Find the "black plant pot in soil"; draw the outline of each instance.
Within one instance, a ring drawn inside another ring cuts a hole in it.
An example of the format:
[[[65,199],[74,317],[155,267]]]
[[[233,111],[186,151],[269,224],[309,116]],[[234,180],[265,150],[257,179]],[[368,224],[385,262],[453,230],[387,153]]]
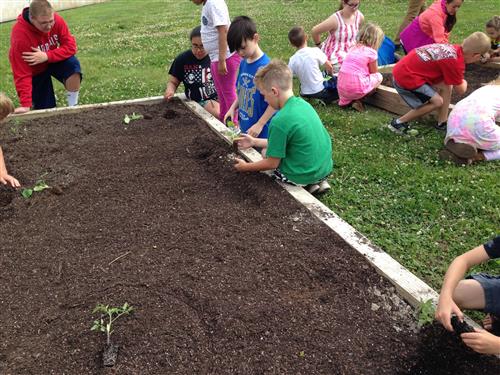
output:
[[[115,365],[118,353],[119,347],[120,346],[116,345],[112,344],[107,345],[103,351],[103,363],[104,367],[112,367]]]

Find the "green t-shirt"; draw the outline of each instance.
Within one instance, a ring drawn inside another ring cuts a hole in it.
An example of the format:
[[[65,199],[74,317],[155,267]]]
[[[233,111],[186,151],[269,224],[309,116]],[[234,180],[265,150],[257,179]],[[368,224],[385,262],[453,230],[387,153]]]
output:
[[[268,145],[266,156],[280,158],[279,171],[294,183],[305,185],[317,182],[331,173],[333,167],[332,154],[332,146],[330,137],[313,107],[303,99],[295,96],[288,99],[284,106],[276,114],[271,121],[269,128]]]

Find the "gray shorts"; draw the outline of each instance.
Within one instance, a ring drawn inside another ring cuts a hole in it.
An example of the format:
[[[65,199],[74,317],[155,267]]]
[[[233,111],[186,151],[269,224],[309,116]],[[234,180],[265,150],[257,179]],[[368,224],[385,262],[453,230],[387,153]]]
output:
[[[483,311],[494,315],[500,318],[500,276],[495,276],[483,273],[478,274],[474,274],[467,277],[467,279],[471,279],[475,280],[479,282],[484,291],[485,297],[485,307]]]
[[[428,102],[436,93],[436,91],[429,84],[425,84],[415,89],[409,90],[403,88],[398,85],[393,78],[393,85],[398,93],[402,98],[411,108],[415,109],[420,107]]]

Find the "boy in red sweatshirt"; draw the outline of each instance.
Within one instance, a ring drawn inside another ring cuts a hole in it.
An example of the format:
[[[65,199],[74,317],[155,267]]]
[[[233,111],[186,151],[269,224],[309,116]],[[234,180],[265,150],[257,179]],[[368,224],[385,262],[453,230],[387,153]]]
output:
[[[475,32],[465,39],[461,45],[441,44],[431,44],[420,47],[413,50],[396,64],[393,70],[393,81],[394,87],[400,96],[412,109],[401,117],[393,119],[388,126],[390,130],[399,134],[411,134],[408,122],[415,120],[435,110],[439,112],[435,128],[446,132],[448,110],[453,89],[459,94],[465,94],[467,87],[467,83],[464,79],[465,65],[479,61],[482,55],[488,51],[489,45],[489,38],[483,32]]]
[[[23,9],[12,29],[9,57],[14,77],[15,84],[21,107],[16,108],[15,113],[23,113],[33,109],[55,108],[56,104],[52,83],[52,76],[64,84],[67,91],[68,106],[77,105],[81,79],[82,79],[81,68],[78,59],[74,56],[77,50],[76,42],[64,20],[54,11],[50,3],[45,0],[33,0],[28,8]]]

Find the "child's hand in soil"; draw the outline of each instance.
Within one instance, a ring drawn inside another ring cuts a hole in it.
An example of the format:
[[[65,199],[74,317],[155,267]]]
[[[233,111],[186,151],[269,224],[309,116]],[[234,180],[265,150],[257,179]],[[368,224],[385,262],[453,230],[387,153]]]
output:
[[[244,172],[245,170],[245,168],[248,163],[244,160],[239,158],[235,158],[235,160],[236,164],[234,165],[235,169],[239,172]]]
[[[451,324],[451,315],[454,314],[458,317],[461,322],[463,319],[463,313],[451,298],[444,298],[442,295],[439,300],[435,315],[436,320],[438,320],[444,327],[447,331],[453,332],[453,328]]]
[[[11,186],[14,188],[18,188],[22,186],[21,185],[17,179],[12,176],[6,174],[0,176],[0,182],[5,185],[9,184]]]
[[[494,335],[484,330],[479,330],[477,328],[475,332],[463,333],[461,337],[465,345],[466,345],[476,352],[484,354],[491,354],[500,355],[500,337]]]

